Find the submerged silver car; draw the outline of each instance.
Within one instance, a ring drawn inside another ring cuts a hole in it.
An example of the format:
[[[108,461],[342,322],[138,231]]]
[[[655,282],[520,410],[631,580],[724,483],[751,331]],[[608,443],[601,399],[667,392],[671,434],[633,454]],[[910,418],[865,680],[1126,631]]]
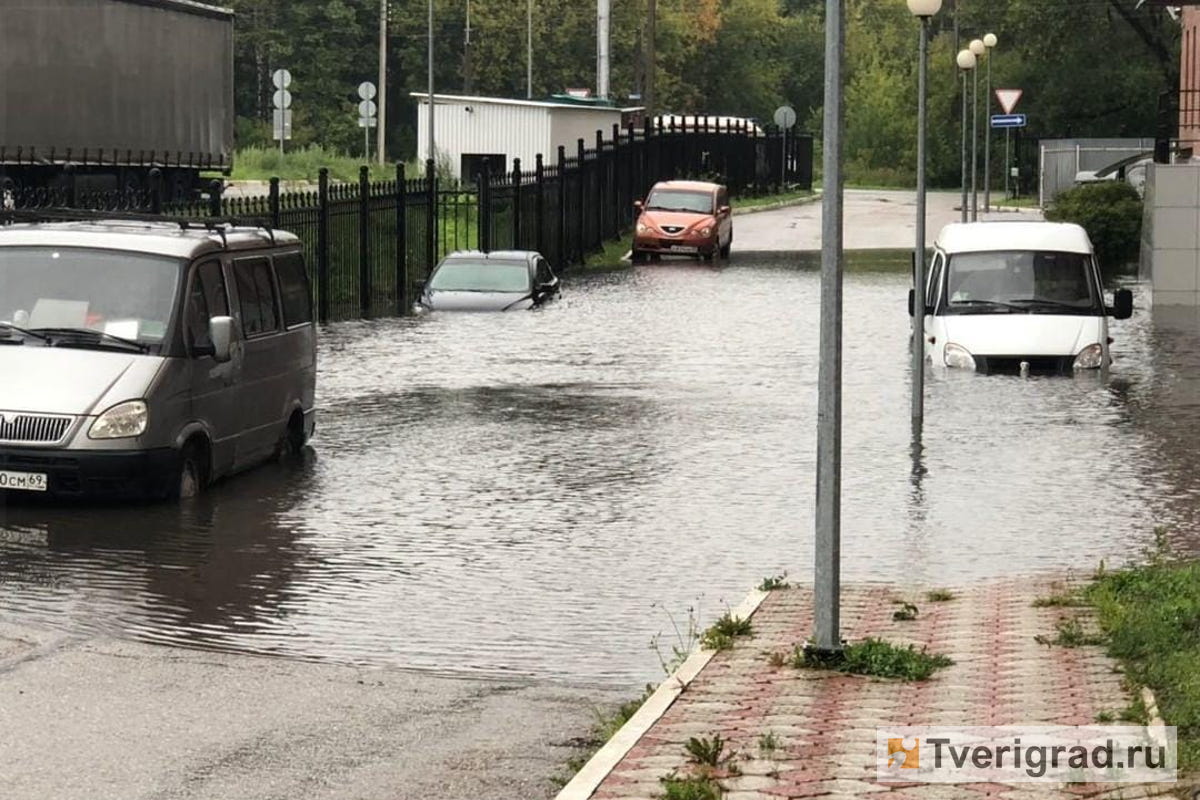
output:
[[[117,219],[69,222],[0,225],[0,494],[24,493],[63,496],[192,496],[212,481],[283,453],[301,449],[313,431],[316,348],[310,288],[299,240],[289,233],[244,227]]]
[[[537,251],[459,251],[447,255],[436,267],[423,287],[414,308],[415,313],[431,311],[505,311],[537,308],[555,298],[560,293],[560,283],[546,259]]]

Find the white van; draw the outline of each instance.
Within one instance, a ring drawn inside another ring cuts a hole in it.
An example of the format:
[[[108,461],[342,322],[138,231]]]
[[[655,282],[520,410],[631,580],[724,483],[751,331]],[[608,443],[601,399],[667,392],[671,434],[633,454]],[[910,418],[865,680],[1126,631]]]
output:
[[[1083,228],[1074,224],[1043,222],[979,222],[949,224],[938,234],[928,275],[924,329],[926,358],[935,366],[975,370],[984,373],[1048,373],[1071,374],[1075,371],[1105,368],[1111,363],[1107,318],[1126,319],[1132,315],[1132,292],[1117,289],[1112,306],[1106,305],[1101,278],[1090,240]]]
[[[0,504],[12,493],[73,497],[152,496],[191,497],[212,481],[277,455],[301,449],[313,431],[316,351],[310,288],[300,240],[290,233],[204,221],[195,222],[103,217],[89,220],[0,225]]]

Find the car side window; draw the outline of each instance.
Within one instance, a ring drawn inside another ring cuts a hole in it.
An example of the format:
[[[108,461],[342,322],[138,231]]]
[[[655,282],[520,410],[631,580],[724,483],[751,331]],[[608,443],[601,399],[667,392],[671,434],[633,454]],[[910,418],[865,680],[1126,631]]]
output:
[[[248,338],[273,333],[279,329],[275,288],[269,260],[263,258],[238,260],[234,264],[234,275],[238,291],[243,333]]]
[[[285,327],[289,328],[312,321],[312,306],[310,288],[303,257],[300,253],[289,253],[276,256],[274,262],[277,277],[279,283]]]
[[[546,259],[538,259],[536,268],[537,280],[538,284],[545,284],[554,281],[554,276]]]
[[[719,208],[725,207],[729,205],[727,190],[721,189],[723,190],[719,190],[718,195],[717,203]]]
[[[927,305],[936,305],[941,286],[944,261],[944,257],[940,251],[935,253],[929,277],[929,281],[926,291],[926,301]]]
[[[209,321],[212,317],[229,315],[229,307],[224,277],[220,262],[215,260],[201,263],[193,272],[189,294],[185,326],[190,347],[202,347],[211,345]]]

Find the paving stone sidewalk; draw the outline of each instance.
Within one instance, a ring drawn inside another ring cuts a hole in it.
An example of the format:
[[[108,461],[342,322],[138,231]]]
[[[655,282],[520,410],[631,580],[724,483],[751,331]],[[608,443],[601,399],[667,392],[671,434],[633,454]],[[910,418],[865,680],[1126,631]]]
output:
[[[690,737],[720,734],[739,755],[740,776],[721,778],[726,800],[869,796],[882,800],[935,800],[1001,798],[1012,800],[1142,797],[1180,790],[1168,783],[1145,786],[1085,784],[881,784],[875,780],[875,736],[877,726],[926,725],[1093,724],[1101,712],[1117,713],[1130,703],[1115,664],[1097,647],[1049,647],[1034,640],[1039,633],[1053,635],[1060,618],[1081,617],[1088,626],[1086,609],[1033,606],[1035,598],[1064,591],[1065,583],[1052,577],[990,583],[954,590],[954,600],[930,603],[922,590],[903,591],[891,586],[848,587],[843,590],[842,631],[850,642],[872,636],[949,655],[955,663],[922,683],[903,683],[771,665],[771,653],[787,653],[811,635],[811,592],[803,588],[771,592],[753,615],[753,636],[716,655],[600,784],[591,797],[646,800],[663,797],[662,776],[690,773],[684,745]],[[897,601],[911,601],[921,609],[916,621],[893,621]],[[771,733],[779,743],[774,753],[761,751],[760,735]]]

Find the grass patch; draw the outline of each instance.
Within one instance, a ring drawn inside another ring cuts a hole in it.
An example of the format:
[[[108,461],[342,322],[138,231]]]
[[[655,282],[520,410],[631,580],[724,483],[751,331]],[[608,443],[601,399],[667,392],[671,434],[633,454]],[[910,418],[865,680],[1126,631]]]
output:
[[[1160,545],[1145,565],[1100,574],[1085,594],[1094,607],[1099,626],[1106,633],[1108,653],[1122,662],[1131,686],[1148,686],[1154,691],[1159,708],[1167,724],[1177,726],[1180,767],[1185,770],[1200,769],[1200,662],[1200,562],[1174,560]],[[1138,714],[1138,700],[1136,696],[1131,714]]]
[[[928,602],[947,602],[955,599],[955,595],[948,589],[936,589],[926,592],[925,596]]]
[[[785,205],[809,199],[815,197],[815,192],[806,190],[799,190],[774,194],[740,197],[733,199],[732,206],[735,212],[742,213],[758,209]]]
[[[703,648],[718,651],[726,650],[732,648],[735,638],[749,636],[753,633],[749,618],[742,618],[734,617],[730,611],[727,611],[700,636],[700,643]]]
[[[777,575],[764,577],[757,590],[766,592],[790,588],[790,583],[786,580],[787,576],[786,572]]]
[[[758,750],[765,756],[769,757],[775,754],[780,749],[781,744],[778,738],[774,732],[769,731],[760,735],[758,741]]]
[[[1056,626],[1056,633],[1054,637],[1039,635],[1034,638],[1038,643],[1050,646],[1054,645],[1070,648],[1099,645],[1104,644],[1105,640],[1103,636],[1086,632],[1078,618],[1060,619]]]
[[[953,665],[953,661],[945,655],[928,653],[925,649],[917,650],[913,645],[899,646],[876,638],[869,638],[862,641],[846,645],[839,657],[831,660],[823,657],[815,657],[803,647],[797,646],[793,656],[793,666],[798,668],[831,669],[852,674],[898,679],[911,682],[927,680],[936,670]]]
[[[265,148],[251,147],[239,150],[235,153],[232,180],[253,180],[266,181],[275,176],[287,181],[317,181],[320,169],[324,167],[330,170],[331,179],[346,182],[358,181],[360,168],[365,163],[362,159],[319,146],[314,146],[287,151],[281,156],[277,148]],[[381,166],[376,163],[369,163],[372,181],[395,179],[396,167],[394,163]],[[424,177],[424,166],[407,165],[406,178]]]
[[[1007,208],[1039,208],[1039,202],[1037,197],[1030,196],[1024,197],[992,199],[991,204],[996,207]]]
[[[1061,607],[1081,607],[1089,605],[1088,601],[1081,592],[1068,592],[1039,597],[1033,601],[1032,606],[1036,608]]]
[[[620,268],[628,266],[628,262],[622,260],[629,253],[632,246],[632,233],[623,235],[619,240],[605,239],[602,249],[585,257],[584,269],[597,270]]]
[[[694,776],[680,776],[673,773],[660,779],[663,789],[661,797],[665,800],[720,800],[724,794],[722,787],[713,778],[704,775]]]

